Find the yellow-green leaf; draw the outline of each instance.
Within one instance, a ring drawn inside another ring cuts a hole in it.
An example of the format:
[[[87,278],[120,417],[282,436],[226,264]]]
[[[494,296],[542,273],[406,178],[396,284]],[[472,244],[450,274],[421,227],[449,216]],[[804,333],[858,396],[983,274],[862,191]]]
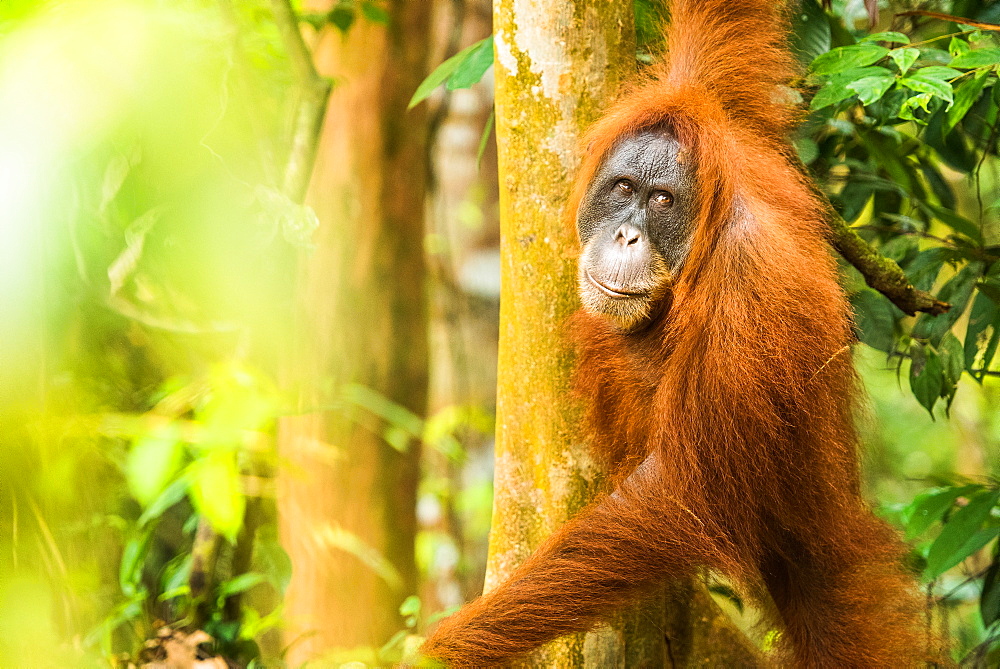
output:
[[[871,65],[885,56],[890,52],[888,48],[869,43],[868,42],[836,48],[816,58],[812,64],[812,70],[815,74],[826,75],[833,74],[851,69]]]
[[[245,507],[245,499],[241,490],[239,471],[237,465],[235,452],[227,450],[212,450],[189,467],[190,486],[189,491],[195,508],[211,525],[214,530],[234,542],[242,523]]]
[[[408,108],[412,108],[428,97],[436,88],[447,80],[463,63],[469,56],[479,50],[488,39],[492,46],[492,35],[471,45],[440,64],[419,86],[408,104]]]
[[[991,48],[974,49],[959,54],[948,64],[952,67],[967,69],[992,66],[1000,63],[1000,48],[990,47]]]
[[[137,439],[129,453],[126,462],[126,478],[131,494],[145,507],[155,500],[174,478],[180,468],[184,450],[180,438],[180,430],[174,424],[167,424],[138,439]]]

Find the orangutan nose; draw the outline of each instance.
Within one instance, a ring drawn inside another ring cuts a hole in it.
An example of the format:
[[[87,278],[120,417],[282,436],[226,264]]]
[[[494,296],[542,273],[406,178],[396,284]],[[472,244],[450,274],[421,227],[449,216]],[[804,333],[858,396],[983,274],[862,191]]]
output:
[[[641,232],[635,227],[628,224],[623,224],[617,229],[615,236],[615,242],[622,246],[631,246],[637,243],[641,240]]]

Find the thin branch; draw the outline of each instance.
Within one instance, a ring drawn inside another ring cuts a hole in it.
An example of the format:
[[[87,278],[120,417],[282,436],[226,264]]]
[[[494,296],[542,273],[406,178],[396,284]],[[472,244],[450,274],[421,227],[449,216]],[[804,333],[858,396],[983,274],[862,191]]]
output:
[[[298,102],[290,150],[281,190],[293,201],[300,202],[304,199],[311,175],[318,147],[319,138],[332,85],[330,80],[319,75],[313,62],[312,56],[301,35],[297,18],[288,0],[270,0],[272,14],[283,39],[294,70],[301,86],[301,98]]]
[[[941,595],[936,598],[936,603],[940,604],[948,600],[968,584],[984,576],[989,571],[990,567],[988,567],[978,572],[968,576],[968,577],[952,588],[946,593]]]
[[[305,43],[300,32],[298,19],[288,0],[270,0],[272,14],[284,42],[293,67],[300,82],[307,84],[320,79],[315,67],[311,53]]]
[[[199,521],[191,551],[192,560],[188,583],[191,596],[197,601],[194,624],[196,628],[200,628],[209,618],[211,608],[207,599],[207,595],[216,585],[215,566],[222,537],[215,532],[210,523],[203,516]]]
[[[869,286],[884,295],[905,313],[912,316],[919,312],[925,312],[934,315],[944,314],[952,306],[937,299],[929,293],[915,288],[897,263],[879,253],[853,230],[830,206],[828,216],[830,239],[837,251],[860,272]]]
[[[977,22],[964,17],[923,10],[908,10],[896,14],[896,16],[923,16],[944,21],[952,22],[963,25],[967,25],[984,30],[1000,31],[1000,25],[991,23]]]
[[[828,235],[830,242],[842,257],[859,271],[869,286],[884,295],[903,312],[911,316],[922,311],[936,316],[947,312],[952,305],[938,300],[931,294],[914,287],[898,264],[893,260],[882,255],[870,245],[836,212],[826,195],[816,183],[809,168],[792,152],[787,157],[809,181],[817,198],[824,203],[827,211]]]

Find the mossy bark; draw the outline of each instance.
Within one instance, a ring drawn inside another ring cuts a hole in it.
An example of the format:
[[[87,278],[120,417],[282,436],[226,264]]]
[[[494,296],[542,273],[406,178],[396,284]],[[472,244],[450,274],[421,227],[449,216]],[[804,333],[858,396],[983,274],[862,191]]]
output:
[[[382,440],[385,423],[344,397],[346,384],[361,384],[423,416],[426,409],[428,365],[426,287],[423,249],[426,178],[426,124],[422,108],[406,111],[408,99],[425,76],[431,3],[395,0],[385,3],[391,19],[386,26],[360,17],[345,35],[328,25],[313,46],[318,71],[335,81],[307,200],[322,222],[314,238],[316,249],[303,258],[299,295],[297,337],[288,347],[288,382],[299,389],[298,415],[283,418],[278,429],[282,460],[278,498],[282,542],[295,566],[286,597],[286,643],[294,643],[287,659],[292,667],[338,648],[379,647],[404,626],[397,609],[404,598],[418,589],[414,556],[416,489],[419,478],[419,444],[412,439],[402,452]],[[331,7],[327,0],[307,7],[319,11]]]
[[[572,351],[564,331],[566,320],[579,306],[575,293],[575,258],[578,246],[575,229],[564,221],[564,206],[579,159],[578,144],[582,131],[597,118],[619,86],[636,74],[632,3],[601,0],[494,0],[496,119],[500,183],[501,249],[501,292],[495,491],[487,589],[501,581],[551,533],[588,502],[597,489],[601,476],[589,457],[579,404],[571,393]],[[525,663],[530,666],[659,666],[664,653],[662,599],[647,603],[643,614],[623,615],[617,623],[591,632],[563,638],[538,651]]]
[[[566,319],[579,307],[575,291],[578,242],[574,227],[565,220],[564,207],[579,159],[579,137],[624,83],[636,77],[632,1],[622,0],[494,0],[496,115],[500,187],[501,245],[501,293],[495,491],[486,590],[498,585],[556,529],[590,500],[600,485],[600,473],[591,461],[579,401],[571,392],[573,353],[565,332]],[[525,659],[521,666],[580,667],[757,666],[757,652],[697,580],[670,585],[594,631],[561,638]]]

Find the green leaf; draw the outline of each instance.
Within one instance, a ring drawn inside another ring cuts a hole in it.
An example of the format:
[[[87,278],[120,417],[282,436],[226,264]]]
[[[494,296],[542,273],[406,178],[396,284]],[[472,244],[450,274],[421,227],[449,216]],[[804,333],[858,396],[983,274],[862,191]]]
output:
[[[447,80],[472,53],[481,48],[484,42],[490,40],[492,45],[492,35],[467,47],[438,66],[419,86],[408,104],[408,108],[412,108],[428,97],[436,88]]]
[[[933,215],[953,229],[953,230],[978,243],[982,240],[980,229],[976,224],[960,215],[953,210],[946,207],[942,207],[930,205],[927,208]]]
[[[936,160],[920,160],[919,165],[920,170],[937,198],[941,206],[951,211],[957,205],[955,195],[949,183],[941,173],[939,164]]]
[[[253,554],[251,563],[253,571],[265,574],[269,582],[282,594],[286,591],[292,575],[292,565],[290,557],[281,545],[275,528],[265,526],[260,529],[253,548]]]
[[[880,41],[884,42],[910,44],[910,38],[903,33],[891,31],[881,32],[869,35],[861,39],[860,43]]]
[[[965,368],[964,359],[964,349],[962,344],[954,334],[949,331],[942,337],[940,345],[937,347],[946,381],[953,386],[958,383]]]
[[[930,290],[934,284],[940,271],[950,255],[948,249],[941,247],[934,247],[920,252],[916,258],[905,268],[907,276],[916,289],[925,291]]]
[[[211,525],[214,530],[234,542],[242,523],[245,507],[245,499],[240,488],[240,477],[235,452],[224,450],[212,450],[189,467],[190,495],[196,509]]]
[[[126,542],[123,548],[121,560],[119,567],[119,584],[124,594],[130,598],[140,593],[141,579],[144,563],[150,547],[153,535],[151,528],[135,531]]]
[[[883,75],[867,77],[848,83],[847,88],[856,92],[862,104],[867,105],[872,104],[881,98],[892,86],[895,82],[895,77],[888,73]]]
[[[909,48],[893,49],[889,55],[899,69],[901,74],[905,74],[917,59],[920,53],[918,49]]]
[[[280,604],[265,616],[260,616],[256,609],[247,606],[243,607],[239,633],[240,639],[250,641],[256,639],[267,631],[283,626],[285,617],[284,607]],[[262,663],[259,659],[251,660],[246,669],[265,669],[274,665]],[[351,666],[349,662],[346,666]]]
[[[402,603],[399,608],[400,615],[404,616],[414,616],[419,615],[421,607],[421,602],[420,598],[414,595],[410,595]]]
[[[858,218],[873,195],[874,189],[871,184],[857,180],[850,180],[836,198],[836,202],[843,218],[848,222],[852,222]]]
[[[184,594],[189,594],[188,581],[194,557],[189,553],[181,553],[173,558],[164,566],[160,581],[161,595],[157,598],[161,601]],[[172,593],[170,597],[166,596],[167,593]]]
[[[468,88],[480,81],[487,70],[492,66],[494,55],[492,35],[480,42],[478,47],[469,53],[467,57],[462,61],[448,80],[446,87],[449,90]]]
[[[921,77],[946,81],[953,79],[962,75],[962,73],[952,68],[943,66],[928,66],[920,69],[915,72],[913,76],[917,76]]]
[[[914,236],[908,235],[899,235],[890,239],[879,247],[879,251],[886,257],[891,259],[901,266],[904,266],[914,261],[919,253],[919,242]],[[897,220],[907,225],[913,225],[920,223],[917,221],[913,221],[904,216],[892,215],[883,215],[891,220]]]
[[[169,508],[183,499],[187,492],[188,481],[183,477],[176,480],[172,483],[150,504],[146,508],[137,521],[138,526],[142,527],[152,520],[157,519]]]
[[[232,447],[241,441],[245,432],[260,430],[272,422],[276,412],[276,402],[266,379],[251,369],[236,362],[214,365],[209,378],[210,390],[207,397],[195,413],[196,418],[205,425],[204,437],[200,443],[210,446],[221,445]]]
[[[981,382],[995,355],[1000,339],[1000,306],[984,293],[980,292],[976,295],[970,314],[966,331],[964,347],[964,358],[965,366],[975,379]],[[979,373],[974,372],[975,368],[981,370]]]
[[[939,358],[933,348],[914,340],[910,348],[911,364],[909,381],[912,393],[921,405],[925,407],[933,419],[933,406],[941,395],[944,379]]]
[[[266,577],[263,574],[250,572],[241,574],[220,584],[218,587],[217,597],[222,598],[227,598],[246,591],[257,585],[266,581]]]
[[[985,628],[989,627],[1000,618],[1000,573],[1000,563],[996,557],[986,573],[980,598],[980,611],[983,624]]]
[[[1000,64],[1000,48],[992,47],[988,48],[975,49],[959,54],[953,58],[949,64],[951,67],[968,69],[991,66]]]
[[[101,192],[101,200],[99,209],[102,213],[107,210],[108,205],[112,202],[119,192],[132,167],[132,163],[127,155],[121,154],[115,154],[105,169]]]
[[[978,72],[972,77],[960,83],[958,87],[954,89],[955,97],[953,106],[947,110],[943,131],[947,134],[966,114],[979,97],[989,78],[987,69]]]
[[[915,117],[914,113],[917,108],[929,113],[928,105],[932,97],[930,93],[922,93],[912,96],[906,99],[901,108],[899,114],[899,118],[914,121],[922,124],[926,124],[926,120]]]
[[[957,337],[949,331],[942,338],[938,350],[944,377],[942,391],[942,396],[946,401],[946,415],[950,410],[951,404],[957,391],[957,387],[965,367],[964,347]]]
[[[950,40],[948,51],[953,57],[969,52],[971,47],[967,41],[955,36]]]
[[[404,429],[394,426],[390,426],[383,432],[383,437],[387,444],[397,451],[403,453],[408,452],[410,445],[411,435]]]
[[[978,284],[979,291],[991,299],[995,303],[1000,305],[1000,279],[992,275],[999,274],[1000,266],[995,264],[989,274],[989,276],[984,277],[982,281]]]
[[[1000,534],[1000,525],[981,529],[968,538],[964,543],[954,549],[952,553],[941,558],[933,563],[929,560],[925,577],[929,580],[935,578],[949,569],[959,564],[964,560],[981,549]]]
[[[810,109],[814,111],[832,105],[836,104],[854,96],[856,92],[847,88],[835,85],[829,81],[824,87],[819,90],[813,98],[810,104]]]
[[[405,407],[394,402],[379,392],[361,384],[352,383],[343,385],[342,396],[347,404],[361,407],[384,420],[391,426],[403,432],[414,439],[419,439],[424,429],[424,421],[417,415]]]
[[[845,71],[854,68],[864,67],[876,62],[887,55],[890,51],[888,48],[869,43],[868,42],[836,48],[816,58],[812,64],[812,70],[815,74],[828,75]]]
[[[825,86],[818,91],[811,103],[811,109],[816,110],[837,103],[854,96],[857,92],[847,87],[856,81],[871,77],[880,78],[886,76],[895,76],[883,67],[862,67],[843,71],[830,76]]]
[[[939,78],[922,74],[925,68],[903,77],[899,81],[900,85],[919,93],[925,94],[942,99],[950,104],[953,100],[953,93],[951,85],[947,82]],[[926,103],[930,99],[922,100],[921,108],[927,110]]]
[[[489,138],[493,130],[495,122],[495,108],[492,108],[481,135],[477,151],[477,167],[480,167],[482,159],[488,145]]]
[[[408,635],[408,630],[403,629],[398,631],[384,644],[378,649],[378,656],[381,657],[394,653],[398,654],[402,652],[403,645]]]
[[[387,10],[371,0],[366,0],[361,6],[362,15],[371,22],[383,25],[388,25],[390,21],[390,16]]]
[[[356,14],[353,8],[345,4],[339,4],[330,11],[328,15],[328,19],[341,33],[346,34],[356,19]]]
[[[893,123],[897,122],[898,117],[904,103],[910,95],[910,91],[901,89],[897,86],[892,89],[877,102],[868,107],[867,111],[883,129],[887,128]]]
[[[1000,533],[1000,527],[988,528],[984,530],[982,526],[1000,497],[1000,491],[985,490],[970,497],[968,504],[952,514],[939,535],[928,551],[927,564],[924,575],[925,580],[933,580],[952,567],[960,563],[983,546]]]
[[[793,19],[793,28],[790,32],[792,49],[801,64],[806,67],[814,58],[830,50],[831,44],[831,32],[830,25],[825,12],[816,2],[803,2],[801,6],[801,11],[794,14]]]
[[[967,496],[983,488],[979,485],[966,485],[936,489],[922,493],[914,498],[908,507],[907,512],[908,519],[905,531],[905,540],[910,541],[920,536],[935,522],[941,519],[952,506],[957,498],[961,496]]]
[[[131,493],[145,508],[157,498],[174,478],[181,467],[184,449],[180,439],[180,431],[176,425],[169,423],[136,440],[128,455],[125,466],[127,483]]]
[[[800,137],[794,140],[793,145],[800,160],[807,165],[811,163],[819,157],[819,146],[811,137]]]
[[[855,328],[858,338],[867,345],[884,352],[890,352],[894,349],[895,343],[894,330],[896,317],[891,302],[884,296],[871,288],[864,288],[850,295],[850,299],[855,315]]]
[[[948,64],[952,58],[951,54],[942,49],[923,47],[921,50],[921,59],[925,62],[935,62],[943,64]]]
[[[926,339],[936,346],[944,335],[959,319],[963,315],[975,285],[983,271],[983,262],[971,262],[963,268],[944,285],[937,295],[938,299],[949,303],[953,306],[948,312],[938,315],[922,314],[913,327],[912,336],[919,339]]]

